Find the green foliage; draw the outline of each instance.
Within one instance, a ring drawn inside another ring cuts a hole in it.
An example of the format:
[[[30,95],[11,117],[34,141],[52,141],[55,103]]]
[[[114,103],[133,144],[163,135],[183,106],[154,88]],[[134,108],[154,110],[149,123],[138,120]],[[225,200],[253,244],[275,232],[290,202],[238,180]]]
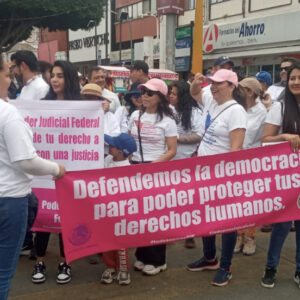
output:
[[[66,30],[70,29],[74,30],[81,29],[86,29],[90,19],[99,23],[103,15],[103,13],[107,0],[0,0],[0,52],[7,51],[18,42],[28,38],[29,37],[33,27],[43,28],[47,28],[51,31],[60,30]],[[89,24],[90,28],[95,24]]]

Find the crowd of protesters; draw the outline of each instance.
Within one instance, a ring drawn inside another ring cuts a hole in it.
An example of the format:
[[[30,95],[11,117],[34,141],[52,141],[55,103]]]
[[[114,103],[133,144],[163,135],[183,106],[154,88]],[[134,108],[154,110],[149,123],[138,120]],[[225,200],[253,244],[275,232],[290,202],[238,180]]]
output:
[[[32,276],[32,283],[43,283],[46,279],[46,260],[45,256],[50,234],[46,232],[37,232],[33,235],[30,229],[36,215],[38,201],[30,187],[31,175],[40,175],[51,174],[55,180],[64,176],[66,170],[62,165],[42,159],[37,154],[32,142],[32,132],[15,108],[9,102],[10,98],[17,101],[36,100],[99,100],[104,110],[105,156],[105,167],[129,166],[131,164],[154,163],[197,156],[204,156],[237,151],[261,146],[262,142],[269,143],[289,141],[293,151],[298,151],[300,143],[300,62],[292,58],[283,58],[281,65],[281,82],[272,85],[272,76],[263,70],[254,76],[239,80],[234,70],[234,62],[224,55],[215,60],[211,74],[190,74],[187,82],[180,80],[171,82],[169,86],[159,78],[150,79],[148,75],[149,69],[145,61],[135,61],[131,68],[130,77],[131,85],[125,96],[123,106],[117,95],[106,86],[106,72],[99,67],[91,68],[87,78],[78,73],[69,61],[55,61],[53,65],[45,62],[38,62],[34,54],[29,51],[18,51],[11,56],[11,63],[6,62],[0,55],[0,175],[0,299],[6,299],[20,253],[29,255],[36,260]],[[188,271],[217,270],[212,284],[216,286],[226,286],[232,277],[231,266],[233,254],[241,251],[246,255],[254,255],[256,246],[255,239],[257,228],[252,228],[242,231],[222,234],[222,248],[220,260],[216,255],[215,236],[203,237],[203,256],[198,260],[187,265]],[[292,226],[292,221],[269,226],[272,230],[265,272],[261,280],[261,285],[270,288],[274,286],[277,268],[283,243]],[[155,275],[167,269],[166,244],[136,248],[134,268],[147,275]],[[102,273],[101,283],[112,283],[116,278],[121,286],[130,284],[129,262],[127,248],[101,254],[107,269]],[[60,256],[56,281],[60,284],[65,284],[71,281],[71,267],[66,261],[61,233],[59,239]],[[300,288],[300,221],[295,220],[294,227],[296,234],[296,268],[294,280]],[[189,248],[195,246],[193,239],[187,239],[185,245]],[[97,257],[90,257],[92,263],[98,262]]]

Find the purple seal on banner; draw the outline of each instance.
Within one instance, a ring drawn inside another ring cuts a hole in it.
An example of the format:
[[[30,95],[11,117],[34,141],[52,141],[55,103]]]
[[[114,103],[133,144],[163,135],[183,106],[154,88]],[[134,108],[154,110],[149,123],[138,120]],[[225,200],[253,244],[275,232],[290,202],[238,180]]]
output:
[[[84,244],[89,240],[91,236],[91,232],[88,227],[87,225],[80,224],[73,228],[69,235],[69,240],[72,245],[79,246]]]

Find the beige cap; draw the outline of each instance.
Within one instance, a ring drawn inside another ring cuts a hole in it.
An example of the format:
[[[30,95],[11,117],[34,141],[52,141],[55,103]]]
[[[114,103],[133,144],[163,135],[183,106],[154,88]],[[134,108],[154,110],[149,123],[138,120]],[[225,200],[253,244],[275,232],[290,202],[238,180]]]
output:
[[[239,82],[239,83],[242,87],[247,88],[251,90],[258,96],[259,96],[262,90],[262,89],[261,85],[257,79],[253,78],[246,78]]]

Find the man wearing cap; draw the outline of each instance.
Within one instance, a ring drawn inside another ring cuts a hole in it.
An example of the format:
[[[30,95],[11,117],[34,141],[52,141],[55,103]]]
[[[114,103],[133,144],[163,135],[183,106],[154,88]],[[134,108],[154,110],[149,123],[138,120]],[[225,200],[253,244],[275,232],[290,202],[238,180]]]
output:
[[[102,96],[109,100],[110,100],[110,109],[109,107],[110,112],[115,113],[115,112],[120,105],[120,102],[118,96],[114,93],[105,88],[106,84],[106,79],[105,81],[106,75],[104,70],[103,70],[99,67],[95,67],[90,70],[88,79],[89,83],[93,83],[98,85],[101,87],[102,91]]]
[[[213,68],[213,73],[214,73],[220,69],[222,69],[233,70],[234,64],[232,60],[229,57],[225,56],[220,56],[214,61]]]
[[[149,67],[147,63],[145,61],[139,60],[135,60],[131,68],[130,75],[130,81],[131,79],[132,83],[139,82],[143,84],[147,82],[149,79],[148,75],[149,71]]]

